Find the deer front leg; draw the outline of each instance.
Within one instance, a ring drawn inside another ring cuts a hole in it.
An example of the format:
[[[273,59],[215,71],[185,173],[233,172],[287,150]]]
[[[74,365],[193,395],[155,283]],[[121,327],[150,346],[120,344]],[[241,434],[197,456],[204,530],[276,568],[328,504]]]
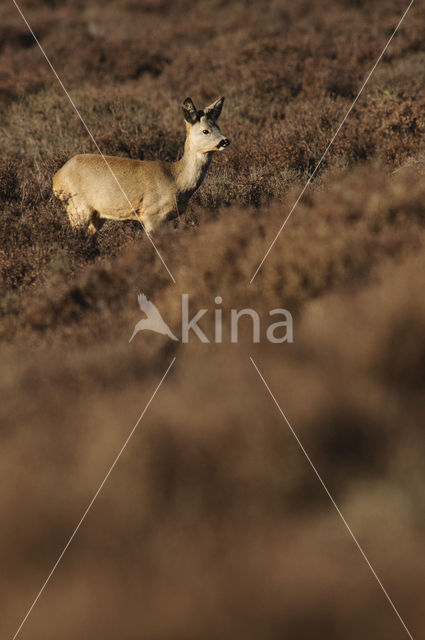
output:
[[[180,212],[178,211],[176,202],[168,202],[161,207],[162,208],[157,208],[149,214],[145,213],[143,220],[144,225],[148,233],[160,227],[167,221],[175,218],[179,216]]]

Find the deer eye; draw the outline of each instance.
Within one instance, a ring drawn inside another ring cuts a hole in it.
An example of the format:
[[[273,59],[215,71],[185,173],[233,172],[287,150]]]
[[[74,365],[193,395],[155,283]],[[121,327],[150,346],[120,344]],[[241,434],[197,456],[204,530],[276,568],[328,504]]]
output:
[[[202,133],[206,135],[210,133],[210,131],[206,129],[204,129],[203,131],[204,132]]]

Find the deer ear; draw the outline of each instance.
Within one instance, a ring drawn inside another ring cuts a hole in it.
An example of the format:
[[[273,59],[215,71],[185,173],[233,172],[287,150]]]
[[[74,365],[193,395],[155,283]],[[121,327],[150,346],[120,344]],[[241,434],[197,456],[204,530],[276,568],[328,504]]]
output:
[[[219,117],[221,113],[224,101],[224,97],[222,97],[217,100],[205,108],[205,113],[206,117],[214,121],[215,122]]]
[[[198,113],[196,108],[191,98],[188,97],[184,102],[182,108],[184,117],[186,121],[190,124],[194,124],[198,119]]]

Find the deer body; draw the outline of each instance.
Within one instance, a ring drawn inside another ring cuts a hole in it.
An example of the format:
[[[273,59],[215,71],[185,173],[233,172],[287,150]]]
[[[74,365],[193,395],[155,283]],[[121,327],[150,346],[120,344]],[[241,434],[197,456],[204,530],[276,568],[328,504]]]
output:
[[[217,100],[203,111],[197,111],[190,97],[184,102],[183,109],[187,131],[184,153],[181,159],[175,162],[143,161],[111,156],[88,154],[74,156],[53,177],[53,190],[55,195],[64,202],[72,227],[86,227],[90,233],[96,233],[106,219],[123,220],[141,220],[148,232],[164,221],[176,217],[185,211],[190,198],[201,184],[209,168],[213,152],[227,147],[230,143],[221,133],[216,121],[220,114],[224,99]]]

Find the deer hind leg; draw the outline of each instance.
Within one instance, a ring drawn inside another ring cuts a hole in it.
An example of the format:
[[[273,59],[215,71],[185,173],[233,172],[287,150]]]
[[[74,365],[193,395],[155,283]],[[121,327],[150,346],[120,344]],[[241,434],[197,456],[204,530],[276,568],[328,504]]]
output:
[[[92,218],[94,212],[88,205],[77,198],[71,196],[66,200],[65,205],[70,224],[73,229],[83,228],[87,228],[90,226]]]
[[[88,233],[91,235],[95,235],[97,231],[99,231],[102,227],[105,221],[105,219],[101,218],[99,213],[97,211],[93,211],[91,214],[89,223],[87,229]]]

